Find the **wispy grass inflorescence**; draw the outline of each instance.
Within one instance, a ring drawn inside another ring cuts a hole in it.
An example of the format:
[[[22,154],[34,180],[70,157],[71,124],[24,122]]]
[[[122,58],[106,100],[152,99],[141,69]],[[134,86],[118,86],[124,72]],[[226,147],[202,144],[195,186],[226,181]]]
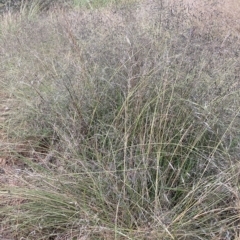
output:
[[[0,189],[0,212],[2,237],[10,236],[16,239],[190,239],[239,239],[239,188],[238,184],[239,166],[239,80],[239,40],[234,31],[226,36],[216,23],[203,30],[199,21],[211,21],[202,14],[201,19],[197,21],[183,2],[173,6],[164,1],[133,1],[116,5],[112,1],[102,7],[78,8],[70,4],[66,8],[49,7],[47,12],[34,13],[34,19],[22,12],[3,15],[1,19],[0,39],[1,77],[0,85],[9,96],[10,113],[2,128],[9,141],[3,151],[11,161],[22,168],[13,166]]]

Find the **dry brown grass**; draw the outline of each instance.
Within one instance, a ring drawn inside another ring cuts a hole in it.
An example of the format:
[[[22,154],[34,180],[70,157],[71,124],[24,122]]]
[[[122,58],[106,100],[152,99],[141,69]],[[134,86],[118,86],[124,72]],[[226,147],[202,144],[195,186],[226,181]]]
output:
[[[237,31],[227,28],[236,15],[229,10],[220,13],[222,4],[210,9],[210,2],[195,3],[192,9],[183,7],[191,2],[175,2],[171,6],[167,0],[163,6],[156,0],[144,0],[126,5],[89,10],[73,9],[55,9],[29,19],[28,15],[6,13],[1,19],[0,55],[2,80],[0,86],[4,88],[11,100],[2,105],[11,109],[11,114],[2,120],[6,147],[4,151],[10,155],[10,162],[1,178],[0,203],[3,207],[0,212],[2,218],[1,227],[15,238],[59,240],[66,239],[148,239],[221,240],[237,239],[239,235],[239,137],[240,84],[239,80],[240,60],[238,50],[240,45]]]
[[[180,1],[172,0],[170,4],[184,6],[186,7],[186,11],[191,19],[197,26],[201,28],[201,31],[210,27],[212,29],[213,23],[220,33],[223,34],[227,37],[233,34],[239,37],[240,31],[240,17],[239,19],[240,11],[240,2],[237,0],[220,0],[218,1],[214,0],[204,1],[184,0]]]

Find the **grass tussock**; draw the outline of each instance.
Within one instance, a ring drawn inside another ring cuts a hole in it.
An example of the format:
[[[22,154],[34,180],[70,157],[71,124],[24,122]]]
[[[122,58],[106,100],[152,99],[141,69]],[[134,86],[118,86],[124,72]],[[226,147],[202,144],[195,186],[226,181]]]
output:
[[[9,142],[1,151],[13,162],[21,165],[21,169],[11,172],[1,186],[0,197],[1,236],[11,236],[16,239],[183,239],[238,239],[240,214],[239,183],[239,119],[240,115],[239,70],[239,37],[234,30],[227,35],[217,22],[203,29],[183,4],[171,5],[163,1],[137,1],[131,3],[87,10],[79,8],[53,9],[29,19],[28,15],[17,13],[6,13],[1,16],[0,42],[1,74],[1,89],[8,94],[10,113],[2,128]],[[208,21],[203,13],[201,22]]]

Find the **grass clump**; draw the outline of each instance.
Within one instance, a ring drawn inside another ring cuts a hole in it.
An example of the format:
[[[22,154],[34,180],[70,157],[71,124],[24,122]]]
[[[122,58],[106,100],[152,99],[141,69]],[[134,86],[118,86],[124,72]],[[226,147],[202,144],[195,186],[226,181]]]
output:
[[[15,161],[26,164],[19,174],[10,174],[6,183],[2,186],[0,204],[1,227],[5,233],[19,239],[174,239],[219,239],[229,237],[233,239],[238,237],[239,212],[238,181],[239,168],[237,158],[239,154],[239,91],[238,76],[239,57],[232,51],[240,45],[235,36],[229,37],[227,45],[222,34],[215,39],[206,32],[201,33],[197,26],[191,24],[191,15],[186,15],[185,11],[164,3],[153,2],[149,5],[143,1],[116,9],[68,10],[67,14],[60,15],[53,12],[38,16],[30,21],[22,18],[14,32],[2,31],[0,41],[3,79],[0,84],[10,94],[12,112],[4,127],[12,144],[8,152]],[[214,32],[219,26],[213,24]]]

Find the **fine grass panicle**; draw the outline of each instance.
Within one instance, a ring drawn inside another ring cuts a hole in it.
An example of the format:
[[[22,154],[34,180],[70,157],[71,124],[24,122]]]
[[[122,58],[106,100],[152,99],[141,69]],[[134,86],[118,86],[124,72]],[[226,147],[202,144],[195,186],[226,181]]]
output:
[[[215,23],[203,30],[198,22],[210,21],[203,13],[197,22],[184,2],[173,5],[164,1],[126,1],[120,4],[106,4],[88,9],[72,7],[65,9],[55,7],[30,19],[21,13],[7,14],[1,17],[0,54],[1,89],[8,94],[10,113],[3,125],[2,130],[8,139],[7,146],[0,150],[11,159],[12,169],[4,175],[0,190],[0,236],[16,239],[146,239],[239,239],[239,207],[239,119],[240,115],[239,74],[240,59],[238,53],[240,42],[235,30],[228,35]]]

